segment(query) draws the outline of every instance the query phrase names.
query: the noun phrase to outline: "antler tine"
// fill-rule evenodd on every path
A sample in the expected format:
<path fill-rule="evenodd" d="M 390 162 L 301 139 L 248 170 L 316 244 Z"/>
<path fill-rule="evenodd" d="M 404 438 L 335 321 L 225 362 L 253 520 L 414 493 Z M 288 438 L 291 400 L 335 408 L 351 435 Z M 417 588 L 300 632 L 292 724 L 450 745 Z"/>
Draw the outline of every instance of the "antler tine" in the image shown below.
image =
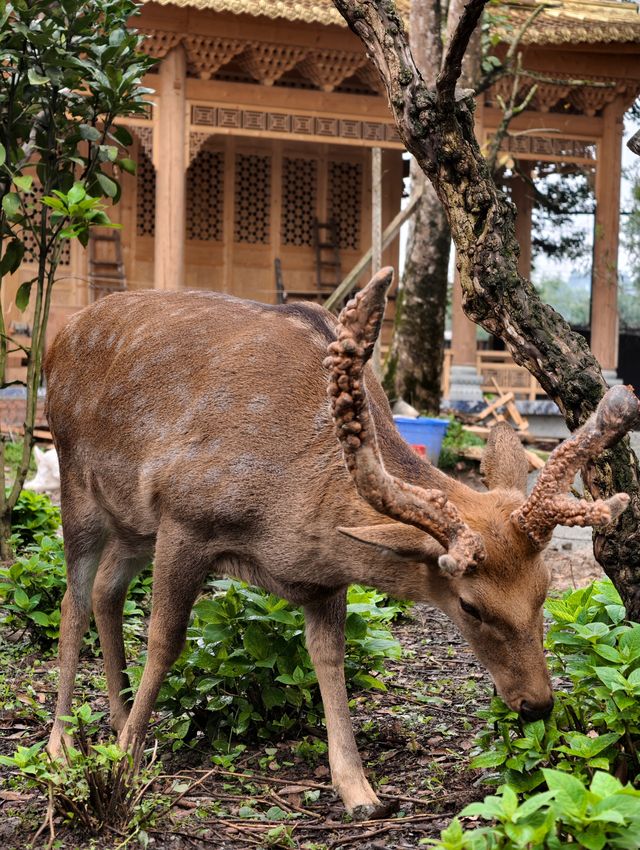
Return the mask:
<path fill-rule="evenodd" d="M 556 525 L 600 526 L 610 523 L 624 511 L 629 502 L 629 496 L 621 492 L 605 500 L 586 501 L 570 499 L 566 494 L 575 475 L 587 461 L 613 445 L 633 427 L 640 413 L 640 404 L 631 387 L 616 386 L 609 389 L 590 418 L 574 434 L 555 449 L 550 456 L 527 500 L 512 514 L 512 518 L 529 537 L 533 543 L 541 548 L 548 542 Z"/>
<path fill-rule="evenodd" d="M 425 489 L 402 481 L 387 472 L 382 462 L 364 385 L 364 368 L 372 353 L 384 313 L 387 290 L 393 278 L 393 269 L 385 268 L 376 274 L 367 286 L 348 303 L 340 315 L 337 340 L 329 345 L 325 365 L 331 372 L 328 394 L 331 401 L 334 420 L 346 463 L 360 495 L 380 513 L 422 529 L 437 540 L 448 552 L 440 557 L 440 566 L 446 573 L 459 574 L 476 565 L 485 557 L 481 536 L 470 530 L 442 491 Z"/>

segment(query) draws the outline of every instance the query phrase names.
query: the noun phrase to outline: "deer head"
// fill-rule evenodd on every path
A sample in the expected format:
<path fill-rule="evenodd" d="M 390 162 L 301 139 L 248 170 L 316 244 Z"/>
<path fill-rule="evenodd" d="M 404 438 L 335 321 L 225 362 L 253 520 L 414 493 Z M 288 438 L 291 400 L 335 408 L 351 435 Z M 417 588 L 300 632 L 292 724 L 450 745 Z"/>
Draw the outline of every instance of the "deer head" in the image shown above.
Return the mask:
<path fill-rule="evenodd" d="M 380 514 L 380 524 L 340 530 L 349 536 L 397 556 L 397 572 L 407 569 L 421 576 L 422 587 L 413 587 L 412 596 L 433 601 L 456 623 L 494 679 L 498 692 L 526 721 L 548 716 L 554 702 L 542 648 L 543 632 L 542 608 L 550 579 L 542 555 L 556 525 L 602 526 L 615 520 L 630 501 L 625 493 L 603 501 L 575 500 L 565 495 L 580 467 L 626 434 L 638 417 L 638 401 L 628 387 L 610 388 L 591 418 L 552 453 L 530 495 L 526 497 L 527 461 L 519 439 L 507 424 L 493 428 L 481 466 L 489 492 L 479 493 L 443 475 L 423 460 L 422 482 L 407 483 L 386 471 L 367 397 L 364 367 L 371 354 L 384 313 L 386 291 L 392 279 L 392 270 L 384 269 L 345 307 L 339 319 L 337 340 L 329 345 L 326 365 L 331 371 L 329 390 L 335 424 L 346 463 L 361 497 Z M 423 573 L 414 566 L 425 565 Z"/>

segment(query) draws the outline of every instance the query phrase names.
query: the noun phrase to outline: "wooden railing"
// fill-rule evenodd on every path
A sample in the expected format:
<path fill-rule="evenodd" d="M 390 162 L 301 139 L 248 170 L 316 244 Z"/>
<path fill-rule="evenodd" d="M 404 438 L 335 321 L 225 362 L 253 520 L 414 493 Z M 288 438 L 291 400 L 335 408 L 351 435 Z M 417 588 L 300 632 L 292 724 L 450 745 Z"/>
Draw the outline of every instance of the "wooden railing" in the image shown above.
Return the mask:
<path fill-rule="evenodd" d="M 482 379 L 481 389 L 483 393 L 495 393 L 494 380 L 503 392 L 512 392 L 517 399 L 535 400 L 539 396 L 544 395 L 544 391 L 534 377 L 524 368 L 515 364 L 508 352 L 500 351 L 478 351 L 476 357 L 476 368 Z M 444 398 L 448 398 L 450 386 L 450 373 L 453 354 L 452 350 L 445 350 L 442 389 Z"/>

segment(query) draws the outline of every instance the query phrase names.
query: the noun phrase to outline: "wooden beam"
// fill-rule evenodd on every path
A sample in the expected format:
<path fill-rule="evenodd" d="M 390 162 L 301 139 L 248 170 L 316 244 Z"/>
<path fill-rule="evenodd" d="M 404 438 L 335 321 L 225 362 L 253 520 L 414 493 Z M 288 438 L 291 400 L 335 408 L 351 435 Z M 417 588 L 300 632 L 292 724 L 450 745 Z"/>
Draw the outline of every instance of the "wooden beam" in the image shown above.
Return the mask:
<path fill-rule="evenodd" d="M 618 363 L 618 337 L 619 333 L 617 296 L 618 284 L 617 258 L 618 254 L 621 161 L 622 149 L 623 113 L 620 102 L 617 100 L 603 108 L 605 130 L 599 147 L 598 164 L 596 175 L 596 216 L 591 306 L 591 349 L 604 370 L 616 370 Z"/>
<path fill-rule="evenodd" d="M 325 308 L 331 310 L 345 298 L 354 288 L 360 276 L 372 259 L 372 249 L 370 248 L 361 258 L 339 285 L 323 304 Z M 398 234 L 402 225 L 412 214 L 422 194 L 422 187 L 409 198 L 406 206 L 394 218 L 382 234 L 382 250 L 386 249 Z"/>
<path fill-rule="evenodd" d="M 184 288 L 185 272 L 184 263 L 186 208 L 186 56 L 183 46 L 178 46 L 168 53 L 161 63 L 157 88 L 159 93 L 158 119 L 154 136 L 154 149 L 158 151 L 156 185 L 155 256 L 154 287 L 163 290 Z"/>

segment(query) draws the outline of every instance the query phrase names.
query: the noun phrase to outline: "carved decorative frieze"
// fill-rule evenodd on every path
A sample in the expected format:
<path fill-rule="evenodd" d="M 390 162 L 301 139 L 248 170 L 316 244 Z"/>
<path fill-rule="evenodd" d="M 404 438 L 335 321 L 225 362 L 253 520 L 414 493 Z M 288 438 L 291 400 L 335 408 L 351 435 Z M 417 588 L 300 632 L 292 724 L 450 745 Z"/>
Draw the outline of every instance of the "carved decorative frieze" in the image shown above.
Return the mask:
<path fill-rule="evenodd" d="M 593 116 L 607 104 L 613 101 L 617 95 L 626 92 L 629 87 L 628 81 L 617 79 L 613 77 L 593 76 L 586 77 L 583 83 L 572 78 L 567 73 L 553 74 L 554 80 L 539 79 L 525 74 L 521 75 L 517 102 L 521 102 L 535 84 L 536 90 L 529 103 L 528 109 L 546 113 L 551 111 L 557 106 L 569 102 L 581 113 Z M 487 103 L 500 107 L 500 98 L 507 103 L 512 96 L 513 76 L 506 76 L 496 81 L 487 95 Z"/>
<path fill-rule="evenodd" d="M 543 162 L 547 156 L 553 159 L 563 158 L 593 162 L 597 159 L 597 146 L 595 141 L 562 137 L 551 137 L 522 134 L 515 136 L 506 136 L 501 146 L 501 150 L 508 151 L 517 159 L 518 155 L 535 155 Z"/>
<path fill-rule="evenodd" d="M 205 145 L 207 141 L 211 139 L 211 133 L 191 131 L 189 134 L 189 158 L 188 165 L 191 165 Z"/>
<path fill-rule="evenodd" d="M 245 49 L 246 42 L 242 40 L 217 37 L 190 35 L 185 35 L 183 41 L 187 53 L 189 70 L 201 79 L 208 80 L 220 69 Z"/>
<path fill-rule="evenodd" d="M 368 58 L 362 53 L 351 53 L 343 51 L 328 49 L 317 49 L 309 52 L 304 60 L 300 65 L 300 70 L 303 75 L 321 89 L 328 92 L 332 91 L 344 80 L 352 75 L 366 64 Z"/>
<path fill-rule="evenodd" d="M 127 125 L 127 128 L 138 140 L 142 149 L 151 161 L 153 158 L 153 129 L 151 126 Z"/>
<path fill-rule="evenodd" d="M 308 52 L 306 48 L 281 44 L 274 44 L 255 42 L 243 52 L 239 58 L 240 65 L 247 73 L 262 84 L 270 86 L 284 74 L 296 66 L 305 56 Z"/>
<path fill-rule="evenodd" d="M 168 52 L 182 42 L 184 34 L 176 32 L 153 29 L 140 28 L 139 31 L 144 37 L 139 47 L 148 55 L 157 59 L 164 57 Z"/>
<path fill-rule="evenodd" d="M 333 116 L 318 116 L 260 110 L 218 105 L 192 103 L 190 107 L 191 125 L 196 127 L 218 128 L 241 131 L 264 131 L 304 137 L 322 137 L 385 144 L 401 144 L 395 125 L 391 123 L 337 118 Z M 190 135 L 190 147 L 200 145 L 200 136 L 210 134 L 194 130 Z"/>

